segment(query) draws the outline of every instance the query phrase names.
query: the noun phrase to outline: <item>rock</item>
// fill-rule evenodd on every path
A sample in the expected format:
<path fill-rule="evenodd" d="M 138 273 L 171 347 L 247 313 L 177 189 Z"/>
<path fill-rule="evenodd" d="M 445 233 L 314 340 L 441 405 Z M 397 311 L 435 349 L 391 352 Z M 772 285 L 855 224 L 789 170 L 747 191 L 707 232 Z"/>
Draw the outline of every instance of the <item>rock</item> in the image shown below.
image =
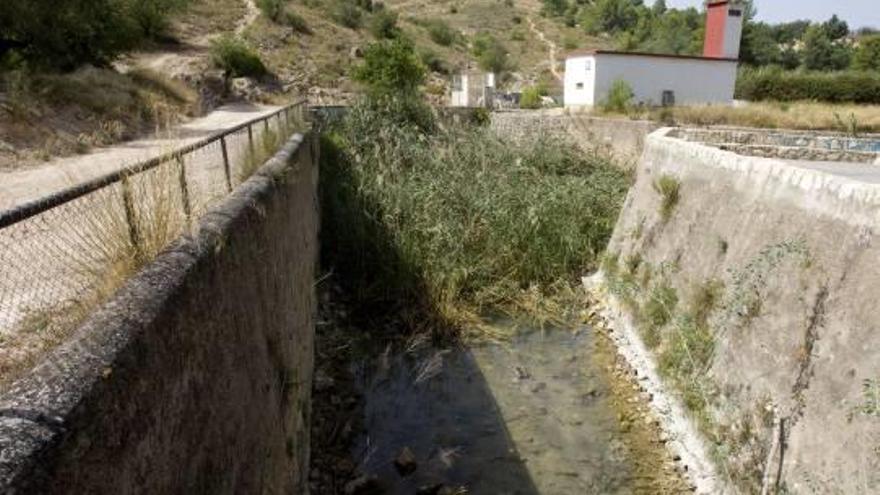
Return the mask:
<path fill-rule="evenodd" d="M 251 100 L 261 96 L 262 92 L 256 80 L 246 77 L 239 77 L 231 80 L 230 87 L 230 92 L 233 97 L 247 100 Z"/>
<path fill-rule="evenodd" d="M 429 485 L 420 486 L 416 492 L 417 495 L 438 495 L 444 488 L 444 484 L 440 483 Z"/>
<path fill-rule="evenodd" d="M 416 457 L 408 447 L 404 447 L 394 461 L 395 468 L 401 476 L 406 476 L 416 471 L 417 467 Z"/>
<path fill-rule="evenodd" d="M 515 369 L 516 380 L 526 380 L 531 378 L 531 376 L 527 370 L 524 367 L 520 366 L 516 366 Z"/>
<path fill-rule="evenodd" d="M 343 493 L 346 495 L 379 495 L 385 492 L 379 479 L 374 476 L 367 475 L 365 474 L 349 482 L 344 486 Z"/>

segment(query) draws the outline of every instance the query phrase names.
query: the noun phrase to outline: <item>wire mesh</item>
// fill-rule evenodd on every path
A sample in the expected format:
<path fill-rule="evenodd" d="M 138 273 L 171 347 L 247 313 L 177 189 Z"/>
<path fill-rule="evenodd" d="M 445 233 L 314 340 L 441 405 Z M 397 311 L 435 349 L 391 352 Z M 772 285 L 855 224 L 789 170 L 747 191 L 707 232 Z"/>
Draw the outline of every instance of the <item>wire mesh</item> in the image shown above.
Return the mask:
<path fill-rule="evenodd" d="M 195 148 L 138 173 L 121 174 L 106 185 L 81 196 L 52 205 L 52 197 L 43 202 L 47 206 L 0 229 L 0 376 L 7 361 L 14 358 L 16 343 L 32 334 L 55 335 L 77 323 L 99 302 L 148 261 L 193 225 L 198 218 L 228 195 L 231 189 L 244 181 L 299 126 L 287 125 L 287 116 L 302 115 L 302 104 L 295 105 L 208 140 Z"/>

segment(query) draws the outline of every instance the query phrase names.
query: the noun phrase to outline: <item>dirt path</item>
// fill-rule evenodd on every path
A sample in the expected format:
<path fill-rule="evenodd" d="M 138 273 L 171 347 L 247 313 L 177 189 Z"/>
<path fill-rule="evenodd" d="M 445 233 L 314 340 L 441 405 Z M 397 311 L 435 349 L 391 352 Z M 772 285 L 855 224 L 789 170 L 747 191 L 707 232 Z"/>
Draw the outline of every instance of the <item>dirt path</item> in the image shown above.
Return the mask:
<path fill-rule="evenodd" d="M 56 159 L 38 168 L 0 173 L 0 210 L 5 210 L 24 202 L 28 202 L 77 184 L 186 145 L 212 134 L 272 112 L 276 107 L 238 103 L 221 107 L 204 117 L 193 120 L 170 131 L 162 136 L 155 136 L 122 143 L 87 154 Z"/>
<path fill-rule="evenodd" d="M 559 81 L 563 81 L 563 77 L 558 68 L 557 56 L 558 48 L 554 42 L 546 38 L 545 34 L 537 28 L 532 18 L 530 16 L 527 20 L 529 25 L 529 29 L 538 37 L 538 39 L 548 47 L 548 62 L 550 65 L 550 70 L 553 76 Z"/>
<path fill-rule="evenodd" d="M 236 36 L 241 36 L 248 27 L 257 19 L 260 14 L 260 10 L 259 9 L 253 0 L 244 0 L 245 6 L 247 10 L 247 14 L 236 27 L 234 31 Z"/>

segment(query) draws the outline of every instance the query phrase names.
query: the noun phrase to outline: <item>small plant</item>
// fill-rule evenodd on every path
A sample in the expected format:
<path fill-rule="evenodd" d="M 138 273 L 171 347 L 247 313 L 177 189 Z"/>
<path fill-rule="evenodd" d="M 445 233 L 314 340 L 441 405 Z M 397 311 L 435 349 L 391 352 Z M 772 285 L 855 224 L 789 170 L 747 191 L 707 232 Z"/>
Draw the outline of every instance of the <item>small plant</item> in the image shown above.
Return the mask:
<path fill-rule="evenodd" d="M 283 23 L 293 29 L 294 31 L 305 34 L 311 34 L 312 32 L 308 26 L 306 20 L 302 16 L 287 8 L 283 15 Z"/>
<path fill-rule="evenodd" d="M 483 107 L 479 107 L 474 110 L 471 121 L 476 125 L 480 127 L 484 127 L 488 126 L 491 122 L 491 114 L 489 110 Z"/>
<path fill-rule="evenodd" d="M 258 78 L 266 75 L 268 71 L 257 53 L 244 42 L 231 36 L 223 36 L 211 44 L 211 55 L 212 61 L 215 66 L 224 70 L 229 77 L 251 77 Z"/>
<path fill-rule="evenodd" d="M 605 112 L 616 113 L 625 113 L 632 108 L 632 101 L 634 97 L 634 93 L 631 86 L 624 79 L 617 79 L 612 84 L 606 97 L 601 106 Z"/>
<path fill-rule="evenodd" d="M 397 26 L 398 17 L 396 13 L 387 9 L 381 9 L 374 13 L 370 21 L 369 30 L 378 39 L 391 39 L 397 37 L 400 32 Z"/>
<path fill-rule="evenodd" d="M 865 415 L 880 418 L 880 380 L 874 379 L 867 379 L 863 381 L 862 393 L 863 397 L 863 403 L 859 408 L 861 413 Z"/>
<path fill-rule="evenodd" d="M 691 298 L 689 310 L 690 314 L 698 325 L 704 325 L 708 324 L 708 319 L 712 311 L 714 311 L 720 302 L 724 291 L 724 285 L 720 280 L 708 280 L 696 287 Z"/>
<path fill-rule="evenodd" d="M 520 100 L 520 107 L 526 109 L 540 109 L 543 105 L 543 97 L 547 95 L 548 91 L 543 84 L 539 84 L 527 88 L 523 91 Z"/>
<path fill-rule="evenodd" d="M 351 29 L 355 30 L 361 27 L 363 20 L 362 12 L 355 4 L 342 0 L 337 0 L 332 5 L 330 15 L 333 20 L 338 24 Z"/>
<path fill-rule="evenodd" d="M 656 329 L 662 328 L 671 321 L 678 303 L 678 296 L 676 290 L 672 287 L 664 283 L 653 288 L 644 306 L 643 315 L 647 323 L 652 327 Z"/>
<path fill-rule="evenodd" d="M 449 46 L 453 44 L 458 37 L 458 33 L 447 23 L 441 19 L 431 19 L 426 22 L 426 29 L 431 40 L 435 43 L 442 46 Z"/>
<path fill-rule="evenodd" d="M 654 183 L 654 190 L 661 196 L 660 214 L 663 222 L 667 222 L 671 217 L 680 199 L 680 189 L 681 183 L 677 178 L 671 175 L 665 174 Z"/>
<path fill-rule="evenodd" d="M 284 11 L 284 0 L 257 0 L 257 6 L 265 16 L 275 22 L 279 22 Z"/>

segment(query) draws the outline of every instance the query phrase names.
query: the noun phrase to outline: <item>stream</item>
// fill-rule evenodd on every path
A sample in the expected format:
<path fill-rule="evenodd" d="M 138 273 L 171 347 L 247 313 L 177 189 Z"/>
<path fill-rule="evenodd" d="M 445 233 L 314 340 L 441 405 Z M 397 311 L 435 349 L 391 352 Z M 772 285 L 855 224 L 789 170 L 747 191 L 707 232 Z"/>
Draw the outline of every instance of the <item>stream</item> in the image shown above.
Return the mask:
<path fill-rule="evenodd" d="M 639 493 L 633 459 L 623 437 L 625 431 L 612 403 L 611 383 L 596 356 L 606 351 L 597 350 L 597 339 L 588 326 L 571 329 L 519 329 L 510 342 L 444 349 L 435 348 L 426 342 L 411 342 L 404 351 L 388 349 L 352 363 L 355 385 L 363 398 L 363 427 L 352 443 L 351 454 L 360 472 L 367 473 L 382 487 L 377 493 L 404 494 L 460 493 L 483 494 L 618 494 Z"/>

